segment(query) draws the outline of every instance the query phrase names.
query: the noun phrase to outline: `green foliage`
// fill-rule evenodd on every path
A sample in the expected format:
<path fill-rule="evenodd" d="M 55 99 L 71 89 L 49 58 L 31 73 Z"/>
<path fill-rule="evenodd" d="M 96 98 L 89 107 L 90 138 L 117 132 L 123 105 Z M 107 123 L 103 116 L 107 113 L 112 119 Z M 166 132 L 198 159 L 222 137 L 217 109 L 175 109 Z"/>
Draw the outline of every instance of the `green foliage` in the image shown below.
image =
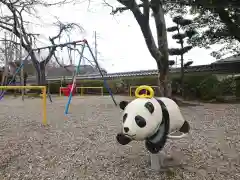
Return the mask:
<path fill-rule="evenodd" d="M 188 62 L 184 64 L 184 68 L 188 67 L 194 62 L 192 61 L 188 61 Z"/>
<path fill-rule="evenodd" d="M 174 17 L 173 17 L 172 21 L 177 24 L 180 25 L 180 21 L 184 19 L 183 18 L 182 16 L 176 16 Z"/>
<path fill-rule="evenodd" d="M 49 92 L 52 94 L 58 94 L 59 93 L 59 89 L 61 86 L 60 82 L 58 83 L 54 82 L 56 83 L 53 83 L 49 84 L 48 89 L 49 87 Z M 63 86 L 64 87 L 67 85 Z"/>
<path fill-rule="evenodd" d="M 225 79 L 221 80 L 218 87 L 220 91 L 220 94 L 223 96 L 231 95 L 235 95 L 236 93 L 236 81 L 234 77 L 229 77 L 227 78 L 223 78 Z"/>
<path fill-rule="evenodd" d="M 132 77 L 127 78 L 117 79 L 112 80 L 108 80 L 107 82 L 113 93 L 118 94 L 118 93 L 123 94 L 128 94 L 129 87 L 131 86 L 148 85 L 153 86 L 157 86 L 157 77 L 155 76 L 151 77 L 138 77 L 130 78 Z M 108 90 L 104 87 L 104 81 L 102 80 L 80 80 L 82 81 L 77 81 L 76 86 L 79 87 L 103 87 L 104 94 L 108 94 Z M 49 85 L 50 93 L 53 94 L 57 94 L 59 93 L 59 89 L 61 85 L 60 82 L 54 82 L 56 83 L 52 83 Z M 65 87 L 69 84 L 66 84 L 62 87 Z M 95 91 L 95 90 L 91 90 L 91 91 Z M 100 91 L 98 90 L 96 90 L 96 91 Z"/>
<path fill-rule="evenodd" d="M 173 18 L 173 22 L 176 23 L 176 26 L 175 26 L 168 28 L 167 29 L 168 32 L 174 32 L 176 31 L 177 33 L 172 35 L 172 38 L 178 40 L 177 43 L 180 44 L 181 44 L 181 48 L 173 48 L 169 49 L 169 54 L 172 55 L 181 55 L 181 56 L 189 51 L 194 47 L 190 46 L 187 46 L 183 47 L 184 41 L 184 39 L 188 38 L 192 38 L 195 35 L 196 31 L 192 29 L 190 29 L 184 32 L 185 33 L 180 33 L 181 28 L 183 30 L 185 26 L 187 26 L 193 23 L 192 20 L 186 19 L 185 19 L 181 16 L 176 16 L 174 17 Z"/>
<path fill-rule="evenodd" d="M 235 82 L 233 78 L 226 78 L 220 81 L 214 75 L 206 74 L 202 74 L 194 75 L 186 74 L 184 81 L 184 90 L 186 98 L 196 98 L 205 100 L 216 99 L 220 96 L 231 95 L 236 95 L 240 96 L 240 80 Z M 120 79 L 108 80 L 107 82 L 109 86 L 114 94 L 128 95 L 129 87 L 132 86 L 146 85 L 153 86 L 157 86 L 158 84 L 157 80 L 157 76 L 150 76 L 146 77 L 128 77 Z M 82 80 L 77 82 L 77 87 L 104 87 L 103 80 Z M 179 86 L 181 82 L 179 77 L 173 77 L 171 78 L 172 82 L 172 90 L 174 95 L 178 94 Z M 51 94 L 59 94 L 59 89 L 61 85 L 59 80 L 59 82 L 53 82 L 49 84 L 49 89 Z M 87 89 L 89 90 L 84 90 L 84 94 L 96 94 L 94 95 L 100 94 L 100 89 Z M 104 88 L 104 94 L 108 94 L 107 88 Z M 27 94 L 34 93 L 41 93 L 36 91 L 31 91 Z M 66 87 L 68 85 L 67 83 L 62 87 Z M 12 93 L 15 91 L 8 91 L 8 93 Z M 157 91 L 155 91 L 155 92 L 157 96 Z"/>
<path fill-rule="evenodd" d="M 184 93 L 186 97 L 198 98 L 203 100 L 207 100 L 216 99 L 222 96 L 233 95 L 237 94 L 237 90 L 236 83 L 234 79 L 235 78 L 226 78 L 220 81 L 219 81 L 215 75 L 211 75 L 207 74 L 209 75 L 186 75 L 185 79 L 184 80 Z M 180 78 L 173 78 L 172 81 L 172 85 L 173 93 L 177 94 L 180 82 Z"/>
<path fill-rule="evenodd" d="M 173 22 L 183 27 L 184 26 L 186 26 L 192 24 L 192 20 L 189 19 L 185 19 L 181 16 L 176 16 L 174 17 L 173 18 Z"/>
<path fill-rule="evenodd" d="M 189 19 L 181 19 L 183 20 L 179 21 L 179 23 L 181 26 L 185 26 L 189 25 L 193 23 L 193 21 Z"/>
<path fill-rule="evenodd" d="M 202 81 L 200 83 L 197 87 L 197 91 L 200 99 L 207 100 L 215 99 L 216 97 L 220 95 L 221 92 L 219 88 L 218 89 L 219 81 L 215 75 L 212 75 L 206 78 Z"/>
<path fill-rule="evenodd" d="M 236 78 L 236 97 L 240 98 L 240 78 Z"/>
<path fill-rule="evenodd" d="M 192 46 L 186 46 L 181 49 L 177 48 L 173 48 L 169 49 L 169 54 L 172 55 L 182 55 L 186 53 L 192 49 Z"/>
<path fill-rule="evenodd" d="M 168 33 L 169 32 L 173 32 L 178 30 L 178 27 L 176 26 L 171 27 L 167 28 Z"/>
<path fill-rule="evenodd" d="M 168 64 L 170 65 L 168 66 L 171 66 L 175 64 L 175 61 L 173 60 L 169 60 Z"/>
<path fill-rule="evenodd" d="M 216 51 L 214 51 L 210 54 L 214 57 L 218 59 L 223 58 L 221 57 L 225 55 L 240 54 L 240 48 L 239 44 L 240 38 L 240 23 L 239 19 L 240 13 L 240 0 L 224 0 L 220 1 L 214 0 L 196 0 L 189 3 L 189 1 L 181 1 L 174 3 L 165 3 L 164 6 L 165 11 L 173 17 L 178 16 L 183 16 L 189 13 L 188 9 L 190 6 L 190 14 L 196 16 L 193 20 L 194 23 L 188 25 L 185 29 L 187 30 L 192 29 L 196 29 L 198 33 L 188 40 L 188 43 L 193 45 L 195 47 L 203 47 L 209 49 L 211 45 L 220 44 L 225 44 Z"/>
<path fill-rule="evenodd" d="M 189 29 L 185 31 L 186 36 L 190 39 L 194 36 L 197 35 L 197 31 L 193 29 Z"/>
<path fill-rule="evenodd" d="M 198 35 L 194 37 L 187 42 L 193 44 L 193 46 L 202 47 L 209 49 L 211 45 L 218 44 L 225 44 L 216 51 L 212 51 L 211 55 L 217 59 L 221 58 L 225 55 L 236 54 L 240 53 L 239 43 L 240 37 L 238 33 L 236 33 L 240 31 L 239 25 L 240 26 L 239 18 L 240 8 L 235 8 L 233 7 L 226 10 L 221 9 L 221 10 L 208 9 L 204 8 L 198 8 L 197 12 L 194 12 L 194 15 L 198 15 L 194 19 L 194 24 L 190 26 L 198 30 Z"/>
<path fill-rule="evenodd" d="M 180 34 L 176 34 L 172 35 L 172 39 L 182 40 L 188 36 L 185 34 L 178 33 Z"/>

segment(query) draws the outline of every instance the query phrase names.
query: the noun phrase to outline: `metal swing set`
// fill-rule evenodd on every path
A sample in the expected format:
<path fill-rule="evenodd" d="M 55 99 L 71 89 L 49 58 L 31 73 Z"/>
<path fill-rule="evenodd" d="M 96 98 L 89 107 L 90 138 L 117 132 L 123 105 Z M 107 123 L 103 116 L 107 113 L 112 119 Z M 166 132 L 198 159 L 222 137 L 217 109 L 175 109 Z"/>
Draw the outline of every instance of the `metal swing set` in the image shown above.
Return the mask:
<path fill-rule="evenodd" d="M 104 86 L 108 91 L 115 105 L 117 106 L 117 103 L 107 82 L 105 78 L 104 77 L 98 62 L 91 49 L 87 40 L 86 41 L 85 39 L 80 41 L 81 44 L 77 44 L 77 43 L 74 44 L 74 48 L 70 48 L 73 50 L 76 50 L 79 54 L 80 56 L 77 67 L 73 74 L 72 83 L 71 89 L 70 92 L 68 99 L 68 101 L 65 107 L 65 111 L 64 114 L 67 115 L 69 111 L 69 107 L 72 99 L 73 91 L 76 85 L 76 80 L 78 73 L 79 75 L 80 69 L 80 65 L 83 58 L 84 58 L 83 55 L 85 48 L 88 48 L 89 51 L 99 72 L 103 79 L 104 85 Z M 81 51 L 75 47 L 78 45 L 81 45 L 82 47 Z"/>
<path fill-rule="evenodd" d="M 107 83 L 106 79 L 105 79 L 98 63 L 87 41 L 88 40 L 81 40 L 77 41 L 68 42 L 60 44 L 59 44 L 33 49 L 29 52 L 27 56 L 20 62 L 22 62 L 13 75 L 12 79 L 10 80 L 6 86 L 0 86 L 0 89 L 4 90 L 0 95 L 0 100 L 1 100 L 6 92 L 7 89 L 23 89 L 21 90 L 28 89 L 41 89 L 42 91 L 43 105 L 43 119 L 42 121 L 44 125 L 47 125 L 46 107 L 47 105 L 46 98 L 47 94 L 51 103 L 52 101 L 49 91 L 47 93 L 47 87 L 45 86 L 13 86 L 11 85 L 15 79 L 15 78 L 20 71 L 21 71 L 24 66 L 24 64 L 30 56 L 30 54 L 37 51 L 40 55 L 40 51 L 44 49 L 48 49 L 60 47 L 67 47 L 70 45 L 74 45 L 75 48 L 72 50 L 77 50 L 80 56 L 78 64 L 76 69 L 73 74 L 72 82 L 72 86 L 65 109 L 65 110 L 64 114 L 67 115 L 69 110 L 70 103 L 71 103 L 74 86 L 76 86 L 76 78 L 80 71 L 80 67 L 81 61 L 84 57 L 83 58 L 83 53 L 85 48 L 88 48 L 98 70 L 102 77 L 104 82 L 104 86 L 108 91 L 115 105 L 117 106 L 116 100 L 114 98 L 111 90 Z M 82 50 L 80 51 L 75 47 L 79 45 L 82 46 Z M 24 98 L 21 99 L 24 100 Z"/>

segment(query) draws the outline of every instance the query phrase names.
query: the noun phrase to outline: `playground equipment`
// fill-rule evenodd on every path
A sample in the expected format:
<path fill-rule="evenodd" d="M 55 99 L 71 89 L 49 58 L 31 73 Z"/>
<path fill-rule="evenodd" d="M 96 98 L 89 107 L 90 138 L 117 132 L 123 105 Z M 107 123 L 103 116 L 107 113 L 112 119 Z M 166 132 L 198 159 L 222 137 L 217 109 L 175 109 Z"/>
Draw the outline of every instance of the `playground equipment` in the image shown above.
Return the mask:
<path fill-rule="evenodd" d="M 69 113 L 68 112 L 69 108 L 73 93 L 73 91 L 76 84 L 76 78 L 79 73 L 80 69 L 81 60 L 83 59 L 83 53 L 86 46 L 88 48 L 93 59 L 99 72 L 101 75 L 104 81 L 104 85 L 108 91 L 115 105 L 117 106 L 117 104 L 114 98 L 110 88 L 109 87 L 107 83 L 105 78 L 104 77 L 99 65 L 89 45 L 87 41 L 88 40 L 83 40 L 79 42 L 83 43 L 81 44 L 82 48 L 81 52 L 77 49 L 72 49 L 75 50 L 79 53 L 80 57 L 79 60 L 78 65 L 73 75 L 72 83 L 74 86 L 72 86 L 68 99 L 68 101 L 65 108 L 65 115 Z M 77 45 L 76 43 L 75 46 Z"/>
<path fill-rule="evenodd" d="M 161 158 L 158 154 L 164 147 L 168 139 L 181 139 L 188 136 L 190 130 L 190 126 L 188 122 L 184 118 L 179 107 L 176 102 L 171 99 L 164 97 L 155 97 L 152 87 L 144 85 L 137 88 L 135 92 L 136 99 L 129 102 L 127 101 L 121 101 L 119 105 L 123 112 L 120 118 L 122 122 L 122 130 L 117 134 L 116 138 L 119 144 L 123 145 L 127 145 L 132 141 L 144 141 L 146 149 L 151 153 L 151 165 L 152 169 L 156 170 L 160 169 L 164 162 L 164 158 Z M 141 94 L 140 92 L 145 89 L 146 94 Z"/>
<path fill-rule="evenodd" d="M 0 86 L 0 89 L 6 90 L 9 89 L 38 89 L 42 90 L 42 103 L 43 101 L 42 106 L 43 117 L 42 121 L 43 125 L 47 125 L 47 121 L 46 108 L 47 104 L 46 99 L 46 88 L 47 90 L 46 86 Z"/>
<path fill-rule="evenodd" d="M 100 89 L 100 95 L 103 96 L 103 87 L 75 87 L 75 90 L 73 92 L 73 96 L 76 95 L 74 94 L 79 92 L 78 90 L 80 89 L 80 95 L 83 96 L 84 94 L 84 89 Z M 68 87 L 60 87 L 59 90 L 59 96 L 63 96 L 62 95 L 63 92 L 64 96 L 68 96 L 70 95 L 71 85 L 68 85 Z"/>
<path fill-rule="evenodd" d="M 103 96 L 103 87 L 76 87 L 77 90 L 80 89 L 80 94 L 82 96 L 84 95 L 84 89 L 100 89 L 100 92 L 101 92 L 101 96 Z M 78 92 L 78 91 L 77 92 Z"/>
<path fill-rule="evenodd" d="M 24 67 L 24 63 L 28 58 L 30 56 L 30 52 L 25 58 L 20 65 L 16 70 L 12 77 L 12 79 L 8 82 L 7 86 L 11 86 L 9 85 L 13 86 L 14 84 L 18 84 L 14 82 L 15 79 L 17 75 L 22 69 Z M 3 99 L 5 92 L 6 94 L 6 90 L 9 88 L 4 88 L 5 90 L 1 92 L 0 96 L 0 100 L 2 100 L 2 97 Z M 50 94 L 48 90 L 47 93 L 47 94 L 49 98 L 50 102 L 52 102 L 52 99 Z M 26 89 L 30 89 L 28 88 L 13 88 L 15 89 L 19 89 L 23 90 Z M 38 87 L 36 86 L 30 86 L 32 87 Z M 22 97 L 22 100 L 24 100 L 24 97 Z M 15 86 L 18 87 L 22 87 L 20 86 Z M 21 95 L 24 96 L 24 94 Z M 29 87 L 29 86 L 25 86 L 28 87 Z M 35 89 L 37 88 L 32 88 Z"/>
<path fill-rule="evenodd" d="M 139 86 L 135 91 L 135 97 L 140 98 L 152 98 L 154 95 L 154 89 L 153 91 L 152 87 L 144 85 L 143 86 Z M 145 90 L 145 93 L 144 94 L 140 93 L 142 90 Z M 149 96 L 148 94 L 149 91 Z"/>
<path fill-rule="evenodd" d="M 28 55 L 21 64 L 16 70 L 12 78 L 9 82 L 7 86 L 12 85 L 14 80 L 15 80 L 16 77 L 19 72 L 23 67 L 24 65 L 24 61 L 30 56 Z M 4 91 L 2 91 L 0 96 L 0 100 L 3 98 L 5 93 L 6 93 L 6 89 L 7 89 L 9 88 L 4 88 L 3 87 Z M 19 86 L 14 86 L 17 87 L 21 87 Z M 18 88 L 14 88 L 12 89 L 16 89 Z"/>
<path fill-rule="evenodd" d="M 159 86 L 144 86 L 144 89 L 143 86 L 130 86 L 129 89 L 129 96 L 132 97 L 132 90 L 136 88 L 138 89 L 138 87 L 141 87 L 139 92 L 137 93 L 144 94 L 148 94 L 148 92 L 150 92 L 148 88 L 145 87 L 157 88 Z M 135 92 L 136 94 L 136 89 Z"/>
<path fill-rule="evenodd" d="M 75 86 L 72 84 L 70 84 L 66 87 L 60 87 L 59 89 L 60 97 L 62 92 L 63 92 L 64 96 L 68 96 L 69 97 L 71 89 L 72 89 L 72 86 Z M 73 95 L 74 96 L 76 91 L 76 87 L 73 87 L 72 96 Z"/>

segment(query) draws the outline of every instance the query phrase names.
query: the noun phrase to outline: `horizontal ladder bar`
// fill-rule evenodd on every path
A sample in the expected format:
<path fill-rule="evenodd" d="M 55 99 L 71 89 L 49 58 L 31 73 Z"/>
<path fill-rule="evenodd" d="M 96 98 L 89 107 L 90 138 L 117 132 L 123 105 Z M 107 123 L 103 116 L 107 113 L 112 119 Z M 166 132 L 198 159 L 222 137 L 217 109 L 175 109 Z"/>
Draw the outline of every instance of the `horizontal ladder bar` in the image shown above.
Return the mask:
<path fill-rule="evenodd" d="M 46 88 L 46 86 L 0 86 L 0 89 L 42 89 Z"/>

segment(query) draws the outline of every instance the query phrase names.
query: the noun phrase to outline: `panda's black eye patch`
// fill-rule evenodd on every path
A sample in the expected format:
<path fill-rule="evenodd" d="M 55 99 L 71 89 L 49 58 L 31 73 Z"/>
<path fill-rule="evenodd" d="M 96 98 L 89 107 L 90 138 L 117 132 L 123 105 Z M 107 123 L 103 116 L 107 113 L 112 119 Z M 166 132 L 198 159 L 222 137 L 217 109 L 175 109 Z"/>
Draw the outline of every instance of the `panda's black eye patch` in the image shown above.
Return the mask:
<path fill-rule="evenodd" d="M 141 116 L 138 115 L 135 117 L 135 121 L 137 125 L 141 128 L 142 128 L 146 126 L 146 120 Z"/>
<path fill-rule="evenodd" d="M 123 124 L 125 122 L 128 114 L 126 112 L 123 116 Z"/>

